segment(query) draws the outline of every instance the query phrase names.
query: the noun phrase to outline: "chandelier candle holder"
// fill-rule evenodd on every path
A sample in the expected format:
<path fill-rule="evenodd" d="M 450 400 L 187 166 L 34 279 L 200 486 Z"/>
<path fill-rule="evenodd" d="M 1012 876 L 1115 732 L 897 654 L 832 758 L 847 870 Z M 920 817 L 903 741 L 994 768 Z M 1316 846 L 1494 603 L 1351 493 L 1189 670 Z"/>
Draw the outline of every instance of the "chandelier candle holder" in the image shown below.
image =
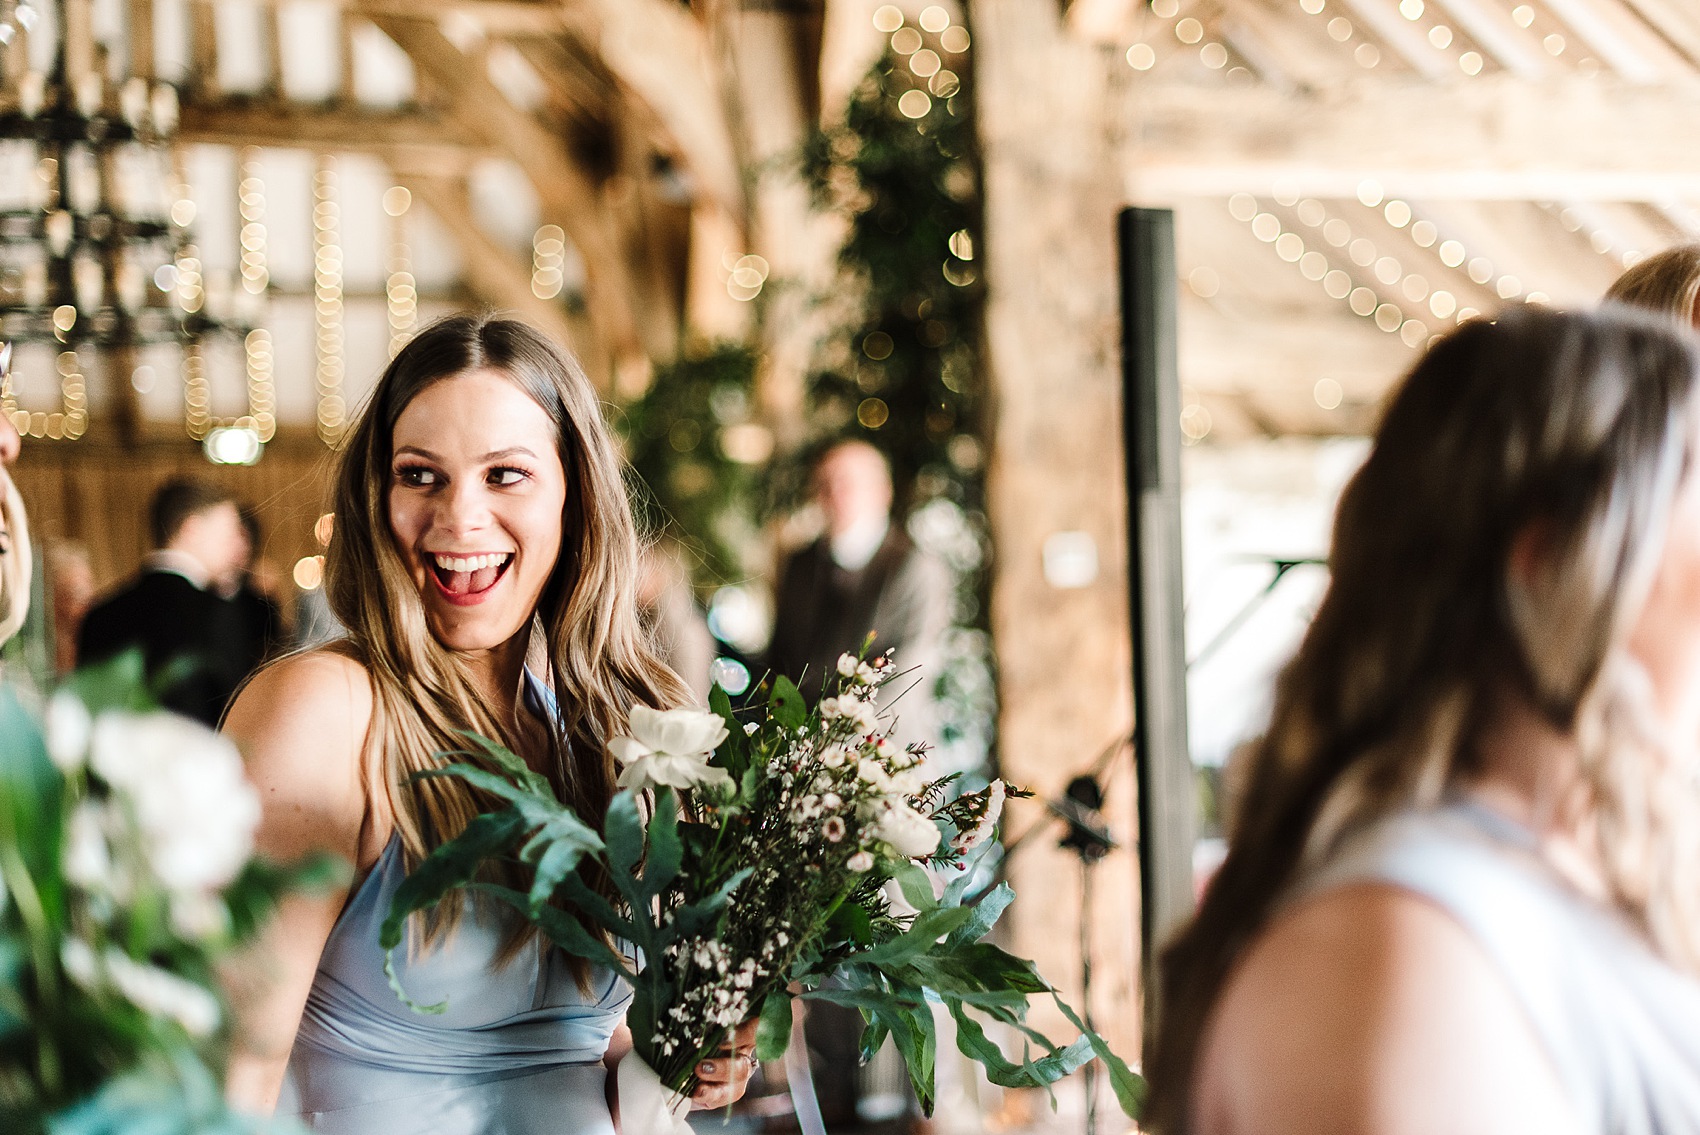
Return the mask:
<path fill-rule="evenodd" d="M 53 415 L 21 410 L 11 390 L 0 396 L 0 410 L 29 435 L 76 438 L 88 424 L 83 374 L 93 351 L 115 401 L 121 432 L 133 434 L 135 411 L 130 399 L 137 347 L 173 343 L 184 349 L 186 371 L 198 371 L 203 339 L 220 332 L 246 333 L 247 328 L 212 316 L 200 299 L 201 284 L 190 228 L 195 212 L 176 175 L 172 143 L 179 119 L 176 88 L 133 77 L 115 87 L 103 78 L 104 51 L 92 43 L 86 0 L 57 0 L 58 43 L 53 71 L 7 75 L 9 96 L 0 102 L 0 169 L 14 171 L 13 190 L 0 189 L 0 338 L 19 344 L 46 344 L 57 352 L 64 407 Z M 35 6 L 0 0 L 0 43 L 33 26 Z M 186 421 L 191 436 L 204 436 L 203 406 Z"/>

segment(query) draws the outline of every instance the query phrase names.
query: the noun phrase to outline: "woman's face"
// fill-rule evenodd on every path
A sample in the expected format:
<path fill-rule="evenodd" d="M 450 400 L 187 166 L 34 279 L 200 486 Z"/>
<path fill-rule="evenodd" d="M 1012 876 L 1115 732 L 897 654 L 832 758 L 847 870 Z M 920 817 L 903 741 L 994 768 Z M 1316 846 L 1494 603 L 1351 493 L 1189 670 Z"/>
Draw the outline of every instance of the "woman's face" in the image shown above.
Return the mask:
<path fill-rule="evenodd" d="M 430 384 L 405 407 L 394 427 L 388 505 L 391 534 L 420 594 L 432 633 L 446 648 L 462 651 L 485 651 L 505 644 L 527 627 L 561 550 L 567 484 L 553 422 L 539 405 L 501 372 L 484 368 Z"/>

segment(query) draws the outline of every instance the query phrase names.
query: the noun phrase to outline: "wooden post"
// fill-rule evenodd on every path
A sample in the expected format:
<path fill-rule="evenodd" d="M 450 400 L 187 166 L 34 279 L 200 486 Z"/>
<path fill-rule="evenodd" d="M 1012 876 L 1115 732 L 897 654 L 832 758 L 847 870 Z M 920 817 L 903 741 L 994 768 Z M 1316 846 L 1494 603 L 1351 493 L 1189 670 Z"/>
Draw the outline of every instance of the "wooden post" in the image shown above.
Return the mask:
<path fill-rule="evenodd" d="M 129 74 L 151 84 L 156 77 L 155 54 L 155 32 L 153 0 L 128 0 L 128 22 Z"/>
<path fill-rule="evenodd" d="M 190 0 L 191 28 L 191 61 L 188 87 L 196 100 L 206 100 L 218 92 L 216 14 L 211 0 Z"/>
<path fill-rule="evenodd" d="M 1115 224 L 1122 198 L 1113 152 L 1105 67 L 1094 49 L 1063 34 L 1056 0 L 977 0 L 971 6 L 975 85 L 984 170 L 985 241 L 980 264 L 987 286 L 986 332 L 989 397 L 994 406 L 986 493 L 994 548 L 991 619 L 1000 683 L 999 755 L 1007 779 L 1051 799 L 1133 731 L 1122 460 Z M 1120 846 L 1095 867 L 1095 905 L 1082 912 L 1078 859 L 1054 846 L 1061 826 L 1046 827 L 1010 856 L 1008 872 L 1019 896 L 1008 917 L 1012 948 L 1030 958 L 1079 1007 L 1081 958 L 1076 928 L 1089 917 L 1095 1018 L 1120 1053 L 1139 1050 L 1139 897 L 1132 769 L 1113 760 L 1106 771 L 1106 819 Z M 1005 828 L 1014 835 L 1050 819 L 1038 801 L 1017 801 Z"/>
<path fill-rule="evenodd" d="M 1129 208 L 1119 218 L 1121 260 L 1123 408 L 1129 536 L 1129 579 L 1135 703 L 1135 749 L 1138 774 L 1143 955 L 1146 960 L 1145 1022 L 1149 1039 L 1158 1012 L 1153 967 L 1165 937 L 1192 911 L 1192 853 L 1195 803 L 1192 768 L 1187 744 L 1186 669 L 1181 545 L 1179 400 L 1174 215 L 1171 210 Z"/>

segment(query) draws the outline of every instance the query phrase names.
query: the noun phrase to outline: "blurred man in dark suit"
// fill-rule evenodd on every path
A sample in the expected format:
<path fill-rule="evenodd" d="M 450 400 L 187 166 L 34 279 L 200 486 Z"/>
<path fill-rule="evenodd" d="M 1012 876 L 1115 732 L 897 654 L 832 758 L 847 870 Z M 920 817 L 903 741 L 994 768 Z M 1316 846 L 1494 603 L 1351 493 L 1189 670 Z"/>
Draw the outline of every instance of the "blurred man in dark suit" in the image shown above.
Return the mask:
<path fill-rule="evenodd" d="M 239 608 L 218 589 L 238 575 L 250 552 L 238 505 L 230 495 L 204 482 L 184 478 L 167 484 L 155 495 L 149 514 L 154 550 L 145 559 L 138 576 L 89 611 L 78 636 L 80 665 L 102 661 L 134 645 L 142 648 L 150 681 L 171 675 L 161 702 L 168 708 L 216 726 L 231 696 L 259 659 L 252 657 Z"/>

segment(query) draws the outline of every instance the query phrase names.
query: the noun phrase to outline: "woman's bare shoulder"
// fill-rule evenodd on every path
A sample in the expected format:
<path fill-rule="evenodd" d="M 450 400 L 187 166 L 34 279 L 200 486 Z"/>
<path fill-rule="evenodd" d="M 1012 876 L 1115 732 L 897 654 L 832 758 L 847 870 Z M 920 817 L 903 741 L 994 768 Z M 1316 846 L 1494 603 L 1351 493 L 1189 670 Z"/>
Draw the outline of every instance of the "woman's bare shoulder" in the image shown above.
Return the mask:
<path fill-rule="evenodd" d="M 1412 892 L 1379 882 L 1336 887 L 1286 911 L 1255 939 L 1225 986 L 1201 1043 L 1194 1097 L 1199 1135 L 1353 1132 L 1388 1135 L 1444 1130 L 1461 1135 L 1492 1132 L 1558 1133 L 1576 1130 L 1568 1098 L 1509 986 L 1475 939 L 1446 911 Z"/>
<path fill-rule="evenodd" d="M 260 842 L 279 854 L 323 847 L 353 857 L 368 807 L 363 753 L 374 709 L 370 674 L 357 660 L 336 652 L 322 649 L 288 656 L 264 668 L 249 681 L 227 713 L 223 729 L 243 751 L 249 776 L 260 792 L 265 809 Z"/>

